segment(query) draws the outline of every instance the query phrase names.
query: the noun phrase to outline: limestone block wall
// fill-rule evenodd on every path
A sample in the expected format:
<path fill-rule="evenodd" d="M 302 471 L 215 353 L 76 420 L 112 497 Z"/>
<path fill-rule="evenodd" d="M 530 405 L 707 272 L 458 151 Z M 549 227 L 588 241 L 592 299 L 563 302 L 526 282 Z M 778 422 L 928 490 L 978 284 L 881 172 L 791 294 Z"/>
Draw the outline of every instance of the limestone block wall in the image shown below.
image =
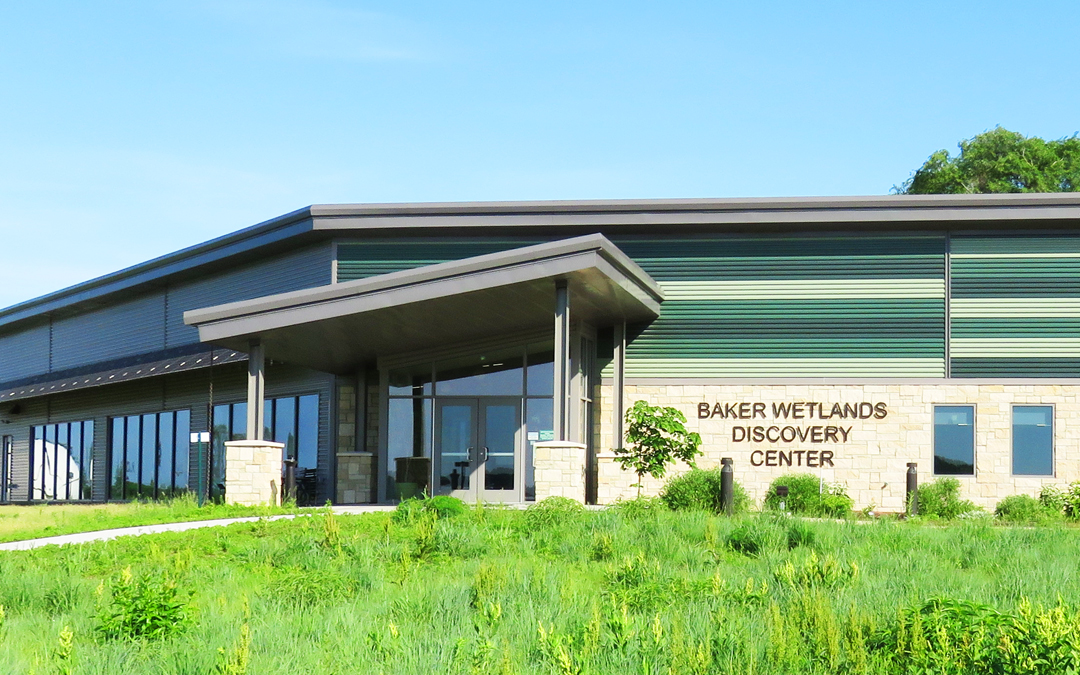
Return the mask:
<path fill-rule="evenodd" d="M 226 441 L 225 500 L 229 504 L 255 505 L 280 504 L 281 495 L 282 459 L 284 444 L 268 441 L 246 440 Z"/>
<path fill-rule="evenodd" d="M 1022 493 L 1036 496 L 1044 485 L 1080 481 L 1080 386 L 1056 384 L 965 384 L 946 381 L 926 384 L 629 384 L 624 391 L 627 406 L 640 399 L 680 409 L 688 418 L 688 427 L 702 435 L 704 455 L 697 462 L 703 468 L 718 467 L 722 457 L 733 457 L 735 477 L 759 503 L 773 479 L 792 472 L 812 473 L 826 482 L 845 484 L 858 509 L 869 507 L 885 511 L 903 511 L 906 462 L 917 462 L 920 484 L 933 480 L 933 405 L 973 405 L 975 409 L 975 476 L 957 476 L 964 497 L 990 510 L 1005 496 Z M 1055 476 L 1012 476 L 1012 406 L 1025 404 L 1054 405 Z M 607 503 L 636 495 L 635 475 L 623 471 L 612 461 L 611 387 L 603 387 L 598 413 L 601 435 L 598 457 L 598 502 Z M 773 404 L 786 404 L 815 401 L 830 411 L 832 404 L 884 403 L 885 417 L 813 420 L 805 416 L 801 419 L 773 419 Z M 821 427 L 815 444 L 809 436 L 789 442 L 736 440 L 742 433 L 736 427 Z M 751 420 L 722 417 L 699 418 L 698 405 L 750 403 Z M 643 494 L 657 494 L 663 482 L 646 479 Z M 843 427 L 847 437 L 837 430 L 827 439 L 825 427 Z M 763 404 L 765 414 L 754 417 L 754 403 Z M 670 475 L 686 470 L 686 466 L 675 466 Z M 782 465 L 781 450 L 792 465 Z M 825 462 L 822 451 L 833 453 Z"/>
<path fill-rule="evenodd" d="M 375 454 L 370 452 L 338 452 L 337 457 L 337 487 L 335 504 L 357 504 L 370 503 L 375 500 L 374 484 Z"/>
<path fill-rule="evenodd" d="M 535 443 L 534 452 L 535 500 L 539 501 L 550 496 L 562 496 L 584 503 L 585 499 L 585 483 L 586 445 L 580 443 L 565 441 L 545 441 Z"/>

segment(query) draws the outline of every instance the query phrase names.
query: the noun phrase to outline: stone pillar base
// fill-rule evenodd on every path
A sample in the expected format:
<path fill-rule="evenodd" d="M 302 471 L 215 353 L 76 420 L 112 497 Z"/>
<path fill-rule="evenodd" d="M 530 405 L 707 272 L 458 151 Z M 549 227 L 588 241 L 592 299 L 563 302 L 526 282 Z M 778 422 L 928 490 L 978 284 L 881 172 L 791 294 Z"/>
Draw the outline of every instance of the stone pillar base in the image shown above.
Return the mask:
<path fill-rule="evenodd" d="M 270 441 L 240 440 L 226 442 L 225 493 L 225 503 L 251 506 L 264 505 L 279 505 L 281 501 L 282 461 L 284 444 Z"/>
<path fill-rule="evenodd" d="M 338 452 L 337 460 L 336 504 L 363 504 L 375 501 L 375 454 L 368 452 Z"/>
<path fill-rule="evenodd" d="M 545 441 L 534 444 L 534 458 L 535 497 L 537 501 L 552 496 L 561 496 L 585 503 L 585 493 L 586 445 L 580 443 L 567 441 Z"/>

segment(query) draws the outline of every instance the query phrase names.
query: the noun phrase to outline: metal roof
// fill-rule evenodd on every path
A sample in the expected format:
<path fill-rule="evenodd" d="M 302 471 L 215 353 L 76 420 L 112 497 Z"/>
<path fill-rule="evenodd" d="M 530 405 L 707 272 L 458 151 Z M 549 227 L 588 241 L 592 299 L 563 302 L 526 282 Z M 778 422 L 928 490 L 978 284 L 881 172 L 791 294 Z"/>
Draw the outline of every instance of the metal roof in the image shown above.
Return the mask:
<path fill-rule="evenodd" d="M 568 234 L 581 233 L 589 228 L 640 229 L 668 227 L 755 229 L 761 227 L 814 227 L 872 225 L 879 227 L 941 227 L 958 225 L 988 227 L 1056 227 L 1080 225 L 1080 194 L 1076 193 L 967 195 L 752 198 L 482 202 L 313 205 L 269 220 L 263 223 L 91 280 L 0 310 L 0 327 L 48 313 L 88 303 L 119 292 L 132 291 L 238 257 L 276 246 L 284 246 L 299 237 L 328 238 L 361 232 L 461 228 L 569 228 Z"/>

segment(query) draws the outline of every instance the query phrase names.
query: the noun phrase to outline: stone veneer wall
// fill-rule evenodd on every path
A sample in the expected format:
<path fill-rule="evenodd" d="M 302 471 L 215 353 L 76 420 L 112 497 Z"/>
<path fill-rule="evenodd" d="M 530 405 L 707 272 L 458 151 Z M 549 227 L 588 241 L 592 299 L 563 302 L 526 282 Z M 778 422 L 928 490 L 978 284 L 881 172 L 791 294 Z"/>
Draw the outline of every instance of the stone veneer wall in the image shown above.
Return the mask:
<path fill-rule="evenodd" d="M 585 472 L 586 446 L 580 443 L 565 441 L 545 441 L 535 443 L 533 458 L 535 485 L 535 499 L 539 501 L 550 496 L 563 496 L 583 503 L 585 499 Z"/>
<path fill-rule="evenodd" d="M 281 500 L 282 458 L 284 444 L 268 441 L 248 440 L 226 441 L 225 498 L 227 503 L 253 506 L 258 505 L 278 505 Z"/>
<path fill-rule="evenodd" d="M 626 406 L 641 398 L 655 405 L 675 406 L 687 416 L 689 429 L 701 433 L 704 453 L 697 465 L 706 469 L 719 466 L 721 457 L 733 457 L 736 480 L 760 503 L 772 479 L 795 471 L 819 475 L 825 482 L 845 484 L 858 509 L 867 507 L 896 512 L 904 510 L 906 462 L 917 462 L 920 485 L 933 480 L 932 411 L 934 404 L 975 405 L 975 476 L 958 476 L 963 496 L 990 510 L 1005 496 L 1022 493 L 1036 496 L 1043 486 L 1080 480 L 1080 386 L 1050 384 L 966 384 L 949 382 L 925 384 L 789 384 L 785 385 L 711 384 L 628 385 L 625 390 Z M 1011 406 L 1021 404 L 1054 405 L 1055 477 L 1013 476 L 1011 472 Z M 598 500 L 601 504 L 636 495 L 635 477 L 613 463 L 610 449 L 612 442 L 611 413 L 612 389 L 604 385 L 598 412 L 602 442 L 598 454 Z M 841 425 L 852 428 L 847 443 L 756 443 L 732 441 L 732 426 L 780 426 Z M 836 403 L 885 402 L 889 414 L 884 419 L 812 420 L 772 420 L 771 404 L 804 401 Z M 751 466 L 752 450 L 832 450 L 833 467 Z M 698 419 L 698 403 L 762 402 L 769 407 L 766 419 Z M 643 494 L 657 495 L 663 482 L 646 478 Z M 687 470 L 685 466 L 676 466 L 671 473 Z"/>
<path fill-rule="evenodd" d="M 370 503 L 375 500 L 374 484 L 375 453 L 367 452 L 338 452 L 337 457 L 337 486 L 335 503 L 342 504 L 357 504 Z"/>
<path fill-rule="evenodd" d="M 337 390 L 337 398 L 338 402 L 337 419 L 336 451 L 338 454 L 356 451 L 357 432 L 356 405 L 356 386 L 349 383 L 339 383 Z"/>

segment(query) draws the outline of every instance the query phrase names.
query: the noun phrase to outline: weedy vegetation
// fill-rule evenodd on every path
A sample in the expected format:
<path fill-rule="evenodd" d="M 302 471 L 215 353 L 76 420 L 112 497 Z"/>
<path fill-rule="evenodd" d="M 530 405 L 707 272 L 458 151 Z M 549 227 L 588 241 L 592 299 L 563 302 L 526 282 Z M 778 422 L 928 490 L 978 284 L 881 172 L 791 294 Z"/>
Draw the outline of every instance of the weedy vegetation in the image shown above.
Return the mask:
<path fill-rule="evenodd" d="M 996 524 L 1007 519 L 820 521 L 768 510 L 729 518 L 698 507 L 670 510 L 661 499 L 639 498 L 596 512 L 565 500 L 546 500 L 525 509 L 406 502 L 397 512 L 344 516 L 325 511 L 307 517 L 0 555 L 0 673 L 154 673 L 175 674 L 378 673 L 703 674 L 1068 673 L 1080 668 L 1080 533 L 1063 514 L 1034 527 Z M 1032 505 L 1032 500 L 1012 500 L 1003 513 L 1028 513 Z"/>

